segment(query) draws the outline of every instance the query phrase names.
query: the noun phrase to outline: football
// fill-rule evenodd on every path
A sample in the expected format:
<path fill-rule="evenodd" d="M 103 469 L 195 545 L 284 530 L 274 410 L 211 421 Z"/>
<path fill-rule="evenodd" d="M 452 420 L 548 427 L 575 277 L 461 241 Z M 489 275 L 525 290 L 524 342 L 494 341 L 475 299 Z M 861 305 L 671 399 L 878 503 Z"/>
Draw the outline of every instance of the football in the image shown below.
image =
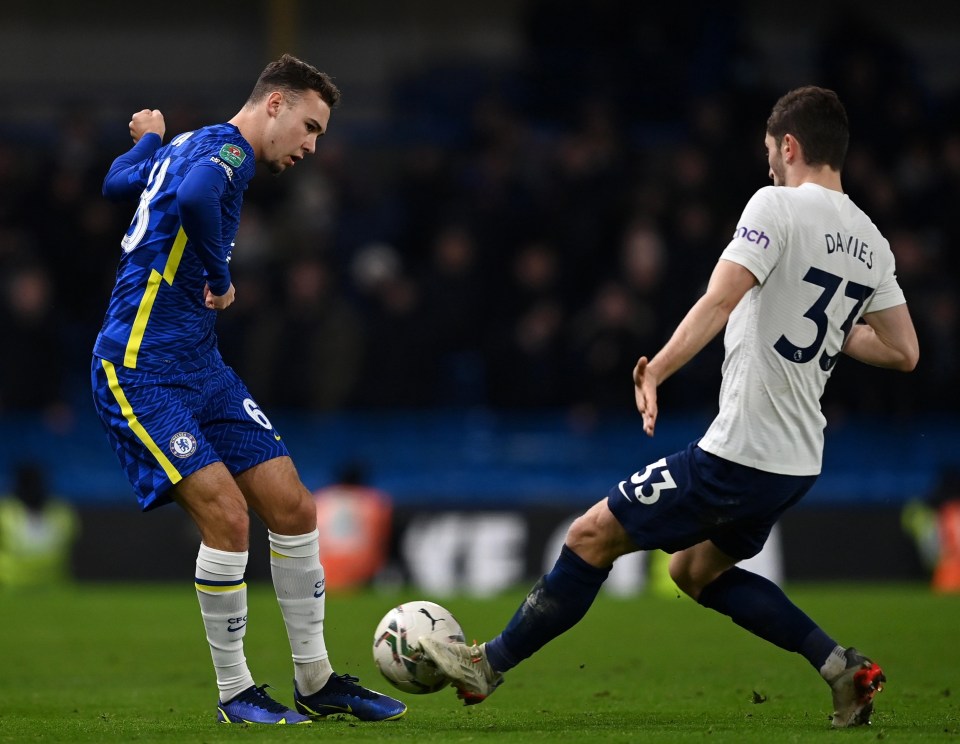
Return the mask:
<path fill-rule="evenodd" d="M 373 655 L 375 663 L 382 675 L 394 686 L 403 691 L 416 694 L 423 694 L 435 692 L 447 686 L 450 682 L 422 653 L 419 644 L 419 637 L 428 636 L 448 642 L 464 642 L 465 638 L 460 624 L 448 610 L 438 604 L 427 601 L 410 601 L 396 606 L 389 610 L 379 623 L 374 634 Z"/>

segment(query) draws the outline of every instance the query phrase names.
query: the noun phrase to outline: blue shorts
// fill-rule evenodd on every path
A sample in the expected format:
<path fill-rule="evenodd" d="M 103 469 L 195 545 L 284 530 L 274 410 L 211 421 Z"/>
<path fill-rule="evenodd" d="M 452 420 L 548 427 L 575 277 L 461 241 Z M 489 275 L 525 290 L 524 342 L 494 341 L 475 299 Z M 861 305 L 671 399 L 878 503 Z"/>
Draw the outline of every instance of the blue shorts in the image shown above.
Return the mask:
<path fill-rule="evenodd" d="M 180 368 L 160 373 L 137 371 L 94 356 L 91 371 L 94 404 L 112 445 L 144 511 L 171 503 L 171 488 L 185 477 L 214 462 L 223 462 L 231 474 L 235 475 L 263 462 L 289 453 L 279 434 L 251 397 L 244 383 L 214 349 L 189 368 Z"/>
<path fill-rule="evenodd" d="M 750 558 L 760 552 L 772 528 L 784 511 L 799 501 L 813 485 L 817 476 L 793 476 L 766 472 L 732 462 L 706 452 L 695 441 L 684 450 L 657 461 L 619 483 L 608 495 L 608 504 L 612 512 L 638 546 L 644 550 L 661 549 L 672 554 L 709 539 L 727 555 L 739 560 Z"/>

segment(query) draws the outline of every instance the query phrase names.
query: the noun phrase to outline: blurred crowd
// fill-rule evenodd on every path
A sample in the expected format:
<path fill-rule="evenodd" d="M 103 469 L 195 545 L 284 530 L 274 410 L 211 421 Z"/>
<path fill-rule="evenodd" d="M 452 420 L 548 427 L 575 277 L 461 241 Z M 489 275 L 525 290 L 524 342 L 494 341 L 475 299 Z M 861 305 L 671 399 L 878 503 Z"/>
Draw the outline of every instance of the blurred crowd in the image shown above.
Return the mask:
<path fill-rule="evenodd" d="M 261 175 L 250 185 L 231 266 L 238 299 L 217 321 L 221 350 L 265 408 L 305 411 L 474 406 L 502 409 L 559 408 L 600 413 L 634 406 L 630 372 L 638 355 L 655 353 L 702 290 L 751 193 L 768 183 L 763 137 L 768 110 L 783 91 L 766 81 L 763 56 L 721 7 L 694 30 L 667 16 L 652 27 L 637 3 L 607 3 L 607 12 L 586 16 L 566 1 L 531 4 L 524 20 L 523 59 L 501 67 L 449 59 L 395 80 L 388 119 L 359 131 L 340 131 L 337 111 L 316 155 L 279 179 Z M 960 202 L 960 95 L 934 95 L 919 74 L 917 62 L 893 34 L 855 20 L 855 35 L 840 22 L 818 42 L 816 82 L 837 90 L 847 107 L 853 132 L 843 187 L 889 237 L 921 339 L 921 362 L 914 376 L 901 376 L 842 361 L 824 403 L 837 414 L 876 413 L 906 415 L 960 410 L 951 389 L 960 375 L 956 204 Z M 0 131 L 0 276 L 2 283 L 0 411 L 39 411 L 56 420 L 87 404 L 89 356 L 112 285 L 121 239 L 136 205 L 109 203 L 99 190 L 110 161 L 127 148 L 126 121 L 98 121 L 95 101 L 65 106 L 59 120 L 34 131 Z M 723 349 L 719 339 L 664 388 L 671 410 L 713 410 Z M 185 106 L 167 112 L 168 135 L 217 120 Z M 243 101 L 215 101 L 218 120 L 228 119 Z M 345 89 L 342 108 L 351 107 L 351 90 Z"/>

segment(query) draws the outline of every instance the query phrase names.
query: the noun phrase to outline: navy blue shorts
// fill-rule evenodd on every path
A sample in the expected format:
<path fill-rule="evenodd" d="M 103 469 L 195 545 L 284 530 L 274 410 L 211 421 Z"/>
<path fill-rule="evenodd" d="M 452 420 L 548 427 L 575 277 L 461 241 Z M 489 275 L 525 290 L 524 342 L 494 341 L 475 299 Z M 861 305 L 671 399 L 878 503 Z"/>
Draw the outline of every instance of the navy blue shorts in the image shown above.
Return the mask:
<path fill-rule="evenodd" d="M 111 443 L 144 512 L 172 501 L 170 489 L 185 477 L 214 462 L 223 462 L 231 474 L 235 475 L 263 462 L 289 453 L 279 434 L 253 399 L 241 379 L 214 350 L 192 369 L 159 373 L 141 372 L 94 356 L 91 371 L 94 404 Z"/>
<path fill-rule="evenodd" d="M 608 495 L 608 504 L 612 512 L 638 546 L 643 550 L 660 549 L 672 553 L 710 539 L 721 551 L 738 560 L 750 558 L 760 552 L 772 528 L 784 511 L 799 501 L 813 485 L 817 476 L 795 476 L 771 473 L 731 462 L 700 449 L 696 441 L 685 449 L 653 463 L 619 483 Z"/>

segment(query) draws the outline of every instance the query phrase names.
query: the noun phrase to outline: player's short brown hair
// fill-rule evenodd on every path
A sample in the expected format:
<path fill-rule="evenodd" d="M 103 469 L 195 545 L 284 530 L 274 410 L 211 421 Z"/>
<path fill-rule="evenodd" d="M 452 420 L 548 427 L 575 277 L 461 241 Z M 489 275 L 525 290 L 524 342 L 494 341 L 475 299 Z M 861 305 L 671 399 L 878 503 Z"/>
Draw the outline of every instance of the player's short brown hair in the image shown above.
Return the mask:
<path fill-rule="evenodd" d="M 792 90 L 781 97 L 774 106 L 767 122 L 767 133 L 773 137 L 778 147 L 786 134 L 790 134 L 800 142 L 805 162 L 809 165 L 826 165 L 838 171 L 843 167 L 849 142 L 849 124 L 845 108 L 834 91 L 816 86 L 804 86 Z"/>
<path fill-rule="evenodd" d="M 259 77 L 248 99 L 249 104 L 258 102 L 274 91 L 279 90 L 295 95 L 308 90 L 315 90 L 324 102 L 332 109 L 340 99 L 340 91 L 328 74 L 320 71 L 311 65 L 289 54 L 283 54 L 280 58 L 268 64 Z"/>

